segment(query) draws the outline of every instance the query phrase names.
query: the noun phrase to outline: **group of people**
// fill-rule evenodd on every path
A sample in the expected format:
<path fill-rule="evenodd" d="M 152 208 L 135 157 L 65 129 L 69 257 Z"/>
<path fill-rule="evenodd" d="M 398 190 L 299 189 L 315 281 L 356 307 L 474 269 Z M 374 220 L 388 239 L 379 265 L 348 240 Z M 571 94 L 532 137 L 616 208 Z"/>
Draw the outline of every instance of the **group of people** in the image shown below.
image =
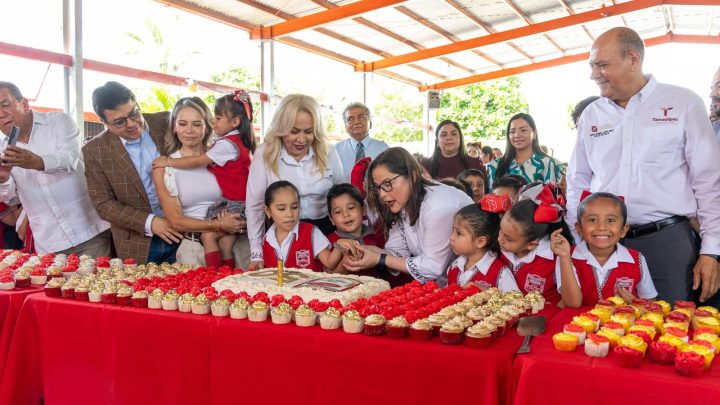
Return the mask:
<path fill-rule="evenodd" d="M 714 296 L 720 283 L 720 148 L 700 97 L 684 89 L 662 84 L 642 72 L 643 42 L 630 28 L 615 28 L 603 34 L 595 42 L 590 53 L 591 78 L 599 85 L 601 97 L 587 101 L 577 116 L 577 141 L 565 175 L 565 166 L 541 150 L 535 123 L 530 114 L 518 113 L 508 121 L 505 155 L 495 158 L 493 149 L 465 144 L 460 126 L 449 119 L 438 124 L 433 156 L 419 161 L 403 148 L 391 148 L 370 136 L 371 114 L 365 104 L 351 103 L 342 113 L 349 138 L 330 146 L 317 102 L 307 95 L 287 95 L 278 105 L 262 143 L 257 145 L 252 129 L 253 109 L 249 95 L 242 90 L 218 98 L 211 109 L 198 96 L 180 99 L 171 112 L 143 114 L 132 92 L 120 83 L 109 82 L 93 91 L 93 108 L 107 129 L 80 148 L 76 124 L 66 114 L 32 112 L 16 85 L 0 81 L 0 122 L 4 135 L 19 127 L 17 142 L 6 146 L 0 168 L 0 199 L 10 203 L 17 196 L 27 216 L 38 252 L 83 253 L 95 256 L 116 255 L 142 262 L 178 261 L 205 266 L 232 265 L 252 270 L 277 264 L 325 271 L 361 273 L 389 279 L 395 286 L 412 279 L 541 292 L 549 302 L 575 306 L 592 303 L 613 294 L 639 298 L 688 299 L 696 289 L 702 302 Z M 711 119 L 720 117 L 720 76 L 714 81 Z M 697 233 L 687 218 L 697 218 Z M 460 187 L 447 178 L 460 179 Z"/>

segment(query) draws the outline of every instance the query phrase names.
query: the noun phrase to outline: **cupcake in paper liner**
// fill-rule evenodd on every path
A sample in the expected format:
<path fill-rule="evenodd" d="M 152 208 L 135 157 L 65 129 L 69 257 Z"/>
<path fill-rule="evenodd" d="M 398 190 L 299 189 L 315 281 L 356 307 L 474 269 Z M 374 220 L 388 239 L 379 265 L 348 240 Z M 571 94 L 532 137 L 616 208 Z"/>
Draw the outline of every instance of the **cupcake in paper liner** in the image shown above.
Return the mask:
<path fill-rule="evenodd" d="M 237 298 L 230 306 L 230 318 L 235 319 L 246 319 L 248 316 L 248 312 L 249 304 L 247 300 L 243 298 Z"/>
<path fill-rule="evenodd" d="M 575 351 L 578 345 L 578 336 L 573 334 L 562 332 L 554 334 L 552 338 L 556 350 L 566 352 L 570 352 Z"/>
<path fill-rule="evenodd" d="M 120 284 L 117 291 L 116 302 L 118 305 L 127 306 L 131 304 L 131 298 L 133 294 L 133 291 L 131 287 L 125 284 Z M 77 289 L 76 292 L 77 295 Z"/>
<path fill-rule="evenodd" d="M 148 300 L 148 295 L 146 291 L 142 290 L 138 291 L 134 291 L 132 295 L 130 300 L 133 307 L 142 308 L 147 308 Z"/>
<path fill-rule="evenodd" d="M 212 302 L 211 307 L 211 312 L 213 316 L 218 317 L 224 317 L 229 315 L 230 303 L 226 296 L 221 296 Z"/>
<path fill-rule="evenodd" d="M 185 313 L 189 313 L 192 312 L 192 305 L 195 297 L 190 293 L 184 293 L 178 300 L 178 308 L 179 312 Z"/>
<path fill-rule="evenodd" d="M 320 315 L 320 325 L 322 329 L 328 330 L 339 329 L 341 326 L 341 315 L 338 309 L 330 306 L 327 310 L 323 311 Z"/>
<path fill-rule="evenodd" d="M 198 294 L 194 299 L 191 307 L 192 309 L 192 313 L 198 315 L 207 315 L 210 311 L 210 303 L 208 298 L 203 294 Z"/>
<path fill-rule="evenodd" d="M 703 356 L 693 352 L 680 352 L 675 355 L 674 364 L 676 373 L 683 376 L 696 378 L 702 376 L 704 369 L 704 361 Z"/>
<path fill-rule="evenodd" d="M 297 326 L 304 327 L 310 327 L 315 325 L 316 319 L 316 311 L 306 304 L 301 304 L 295 312 L 295 322 Z"/>
<path fill-rule="evenodd" d="M 590 334 L 585 341 L 584 345 L 585 355 L 592 357 L 605 357 L 609 354 L 610 342 L 608 338 L 604 336 L 595 334 Z"/>
<path fill-rule="evenodd" d="M 148 297 L 148 308 L 153 309 L 161 309 L 162 307 L 162 301 L 164 297 L 164 295 L 163 291 L 157 288 L 152 291 Z"/>
<path fill-rule="evenodd" d="M 163 310 L 169 311 L 173 311 L 178 310 L 178 302 L 179 296 L 174 290 L 170 290 L 162 297 L 161 304 Z"/>
<path fill-rule="evenodd" d="M 248 319 L 253 322 L 263 322 L 267 320 L 268 314 L 268 306 L 265 302 L 257 300 L 248 308 Z"/>
<path fill-rule="evenodd" d="M 359 333 L 363 331 L 364 323 L 364 318 L 355 310 L 348 310 L 343 314 L 342 319 L 343 328 L 344 332 L 349 333 Z"/>
<path fill-rule="evenodd" d="M 476 324 L 467 329 L 465 336 L 465 341 L 468 346 L 475 348 L 485 348 L 490 346 L 492 342 L 492 337 L 491 330 L 486 326 L 482 324 Z"/>
<path fill-rule="evenodd" d="M 368 336 L 377 336 L 381 335 L 385 333 L 386 325 L 386 319 L 383 315 L 377 314 L 372 314 L 366 317 L 363 329 L 363 333 Z"/>
<path fill-rule="evenodd" d="M 459 322 L 454 320 L 450 320 L 445 322 L 440 329 L 439 334 L 441 342 L 445 344 L 454 345 L 460 344 L 462 342 L 463 336 L 465 329 L 463 325 Z"/>
<path fill-rule="evenodd" d="M 407 321 L 403 316 L 393 317 L 387 324 L 386 328 L 388 336 L 392 338 L 405 338 L 408 336 L 410 324 Z"/>
<path fill-rule="evenodd" d="M 286 302 L 283 302 L 271 308 L 270 313 L 272 323 L 277 324 L 288 324 L 292 321 L 293 313 L 292 307 Z"/>

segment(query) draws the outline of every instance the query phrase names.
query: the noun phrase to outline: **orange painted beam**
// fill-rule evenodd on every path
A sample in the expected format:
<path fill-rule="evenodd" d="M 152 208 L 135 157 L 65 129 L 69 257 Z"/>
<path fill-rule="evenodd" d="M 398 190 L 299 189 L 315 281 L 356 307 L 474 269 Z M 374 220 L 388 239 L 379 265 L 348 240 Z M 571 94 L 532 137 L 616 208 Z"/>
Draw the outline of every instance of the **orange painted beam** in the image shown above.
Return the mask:
<path fill-rule="evenodd" d="M 251 39 L 268 39 L 275 38 L 295 32 L 320 26 L 335 21 L 356 16 L 362 14 L 375 10 L 405 2 L 407 0 L 362 0 L 350 4 L 330 9 L 295 19 L 276 24 L 268 27 L 255 27 L 251 30 L 250 35 Z"/>
<path fill-rule="evenodd" d="M 71 55 L 34 48 L 8 43 L 4 42 L 0 42 L 0 54 L 8 55 L 26 59 L 62 65 L 66 67 L 70 67 L 74 64 Z"/>
<path fill-rule="evenodd" d="M 665 4 L 672 5 L 717 5 L 718 0 L 636 0 L 576 14 L 496 33 L 423 50 L 387 58 L 372 62 L 362 62 L 355 65 L 355 72 L 368 72 L 436 57 L 498 43 L 504 42 L 524 37 L 543 33 L 558 29 L 581 24 L 609 17 L 616 16 Z"/>
<path fill-rule="evenodd" d="M 580 54 L 570 55 L 558 58 L 530 64 L 504 69 L 430 85 L 419 86 L 420 91 L 447 89 L 480 82 L 519 74 L 586 60 L 589 58 L 589 52 L 585 52 Z M 684 43 L 713 44 L 720 45 L 720 36 L 698 35 L 678 35 L 671 33 L 652 38 L 644 39 L 645 46 L 647 47 L 670 43 Z"/>

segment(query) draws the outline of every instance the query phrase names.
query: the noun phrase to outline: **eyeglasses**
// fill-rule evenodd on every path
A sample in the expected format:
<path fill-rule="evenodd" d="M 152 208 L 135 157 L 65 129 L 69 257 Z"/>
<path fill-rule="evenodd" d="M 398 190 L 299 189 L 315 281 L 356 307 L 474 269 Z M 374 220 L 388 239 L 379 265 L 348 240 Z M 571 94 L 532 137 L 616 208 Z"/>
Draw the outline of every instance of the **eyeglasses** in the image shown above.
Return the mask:
<path fill-rule="evenodd" d="M 390 179 L 386 180 L 382 182 L 378 185 L 373 184 L 370 186 L 371 190 L 377 190 L 379 189 L 387 193 L 388 192 L 392 192 L 393 188 L 392 182 L 396 179 L 403 176 L 399 174 L 394 177 Z"/>
<path fill-rule="evenodd" d="M 129 119 L 130 119 L 136 122 L 139 122 L 141 115 L 141 109 L 137 104 L 130 112 L 126 117 L 121 118 L 114 120 L 111 124 L 118 128 L 122 128 L 126 127 Z"/>
<path fill-rule="evenodd" d="M 368 120 L 368 116 L 364 114 L 358 114 L 360 115 L 352 116 L 348 116 L 345 120 L 347 124 L 351 124 L 357 121 L 359 122 Z"/>

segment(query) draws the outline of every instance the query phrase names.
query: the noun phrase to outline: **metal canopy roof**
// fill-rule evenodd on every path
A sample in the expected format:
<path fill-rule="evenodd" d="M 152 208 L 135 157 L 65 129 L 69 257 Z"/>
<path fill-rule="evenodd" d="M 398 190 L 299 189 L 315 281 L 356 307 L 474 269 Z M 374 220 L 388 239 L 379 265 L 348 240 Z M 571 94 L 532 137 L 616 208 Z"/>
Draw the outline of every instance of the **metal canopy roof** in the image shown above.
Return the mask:
<path fill-rule="evenodd" d="M 623 1 L 595 0 L 362 0 L 155 0 L 162 3 L 207 17 L 249 31 L 252 39 L 271 39 L 352 65 L 357 72 L 373 72 L 416 86 L 421 90 L 448 88 L 587 59 L 587 53 L 595 38 L 607 29 L 617 26 L 628 26 L 637 31 L 649 46 L 671 42 L 720 43 L 720 0 L 645 0 Z"/>

